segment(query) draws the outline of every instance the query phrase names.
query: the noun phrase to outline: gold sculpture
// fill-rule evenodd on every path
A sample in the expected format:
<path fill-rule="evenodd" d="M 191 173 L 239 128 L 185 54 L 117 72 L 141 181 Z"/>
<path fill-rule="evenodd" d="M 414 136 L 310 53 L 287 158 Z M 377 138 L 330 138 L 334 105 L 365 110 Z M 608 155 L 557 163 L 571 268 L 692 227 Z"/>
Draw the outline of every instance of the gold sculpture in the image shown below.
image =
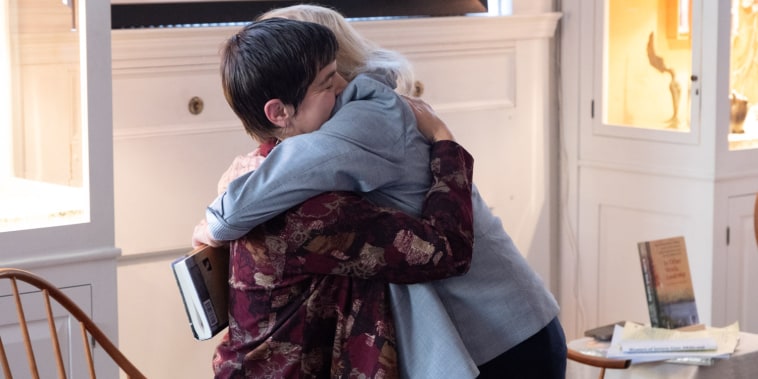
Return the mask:
<path fill-rule="evenodd" d="M 748 100 L 746 97 L 735 90 L 732 90 L 730 94 L 730 132 L 739 134 L 744 133 L 744 127 L 743 127 L 748 111 Z"/>
<path fill-rule="evenodd" d="M 663 58 L 657 55 L 656 54 L 654 46 L 654 32 L 651 32 L 647 44 L 647 54 L 650 64 L 661 73 L 669 73 L 671 80 L 669 86 L 670 93 L 671 93 L 673 113 L 671 118 L 667 121 L 669 128 L 676 128 L 679 123 L 678 112 L 679 102 L 681 94 L 681 89 L 679 84 L 676 80 L 676 75 L 674 69 L 665 65 Z"/>

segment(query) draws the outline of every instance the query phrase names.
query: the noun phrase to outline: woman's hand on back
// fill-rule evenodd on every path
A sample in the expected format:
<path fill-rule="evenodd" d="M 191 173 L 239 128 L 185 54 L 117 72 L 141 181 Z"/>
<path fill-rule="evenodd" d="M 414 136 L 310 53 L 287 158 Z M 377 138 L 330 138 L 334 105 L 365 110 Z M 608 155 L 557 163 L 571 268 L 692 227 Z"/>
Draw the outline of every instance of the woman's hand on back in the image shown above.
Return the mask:
<path fill-rule="evenodd" d="M 404 96 L 414 113 L 417 121 L 417 127 L 424 137 L 432 143 L 444 140 L 454 140 L 453 134 L 448 128 L 446 124 L 439 118 L 431 107 L 421 99 Z"/>

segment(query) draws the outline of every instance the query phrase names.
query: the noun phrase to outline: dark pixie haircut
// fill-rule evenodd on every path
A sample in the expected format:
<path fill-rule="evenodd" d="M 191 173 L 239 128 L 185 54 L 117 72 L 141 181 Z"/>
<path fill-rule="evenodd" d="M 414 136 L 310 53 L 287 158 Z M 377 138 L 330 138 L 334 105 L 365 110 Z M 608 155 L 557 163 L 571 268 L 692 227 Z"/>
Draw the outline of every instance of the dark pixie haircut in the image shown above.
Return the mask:
<path fill-rule="evenodd" d="M 225 96 L 232 109 L 241 120 L 248 134 L 260 142 L 276 138 L 280 135 L 278 128 L 267 119 L 264 110 L 265 103 L 272 99 L 280 99 L 283 103 L 294 106 L 295 112 L 303 100 L 310 85 L 315 79 L 319 71 L 336 59 L 338 44 L 334 35 L 327 27 L 314 23 L 278 18 L 273 18 L 250 23 L 226 41 L 222 49 L 221 66 L 222 85 Z"/>

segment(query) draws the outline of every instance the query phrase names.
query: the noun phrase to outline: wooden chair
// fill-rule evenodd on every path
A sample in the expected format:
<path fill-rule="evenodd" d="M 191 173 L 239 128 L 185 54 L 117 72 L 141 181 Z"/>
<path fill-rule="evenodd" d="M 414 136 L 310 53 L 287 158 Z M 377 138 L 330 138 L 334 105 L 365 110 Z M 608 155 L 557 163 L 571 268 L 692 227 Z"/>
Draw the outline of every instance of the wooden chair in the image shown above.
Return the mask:
<path fill-rule="evenodd" d="M 84 352 L 88 366 L 88 370 L 91 378 L 95 378 L 95 368 L 90 341 L 99 344 L 113 361 L 128 377 L 137 379 L 145 377 L 118 349 L 97 325 L 93 321 L 73 300 L 52 284 L 38 276 L 26 271 L 10 268 L 0 268 L 0 281 L 9 280 L 12 295 L 15 301 L 19 328 L 21 329 L 21 338 L 25 347 L 30 376 L 35 379 L 40 377 L 39 371 L 42 366 L 38 366 L 29 331 L 29 322 L 25 315 L 18 283 L 23 282 L 35 287 L 41 291 L 41 300 L 44 304 L 48 326 L 59 378 L 67 378 L 57 331 L 54 324 L 53 311 L 50 298 L 54 299 L 57 304 L 63 307 L 71 316 L 77 320 L 80 326 Z M 0 335 L 0 361 L 5 379 L 12 379 L 11 368 L 6 353 L 6 349 Z M 29 304 L 25 298 L 25 303 Z"/>
<path fill-rule="evenodd" d="M 569 347 L 568 350 L 568 359 L 583 364 L 600 368 L 599 379 L 604 379 L 606 369 L 625 369 L 629 367 L 631 363 L 631 360 L 617 359 L 603 357 L 584 354 L 576 350 Z"/>

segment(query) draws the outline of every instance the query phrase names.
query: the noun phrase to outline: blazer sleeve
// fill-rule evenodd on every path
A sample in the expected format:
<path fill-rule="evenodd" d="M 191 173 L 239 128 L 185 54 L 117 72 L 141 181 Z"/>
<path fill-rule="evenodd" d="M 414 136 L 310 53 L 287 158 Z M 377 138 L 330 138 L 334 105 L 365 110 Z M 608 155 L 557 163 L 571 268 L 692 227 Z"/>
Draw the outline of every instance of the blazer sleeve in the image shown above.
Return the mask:
<path fill-rule="evenodd" d="M 232 240 L 242 237 L 256 226 L 313 196 L 329 191 L 347 191 L 370 192 L 399 180 L 405 154 L 404 150 L 410 138 L 419 136 L 412 111 L 402 99 L 386 86 L 367 78 L 360 78 L 351 83 L 342 96 L 346 99 L 330 120 L 318 131 L 287 139 L 274 149 L 255 171 L 246 174 L 231 182 L 226 190 L 206 209 L 206 217 L 211 235 L 217 240 Z"/>
<path fill-rule="evenodd" d="M 445 278 L 466 273 L 470 266 L 473 248 L 472 175 L 473 158 L 459 145 L 451 141 L 443 141 L 433 144 L 431 165 L 434 181 L 425 198 L 422 217 L 418 219 L 393 209 L 375 206 L 369 201 L 354 193 L 330 192 L 314 197 L 262 226 L 266 235 L 278 235 L 286 245 L 286 271 L 295 274 L 301 273 L 339 275 L 368 279 L 373 278 L 401 284 L 415 283 Z"/>

